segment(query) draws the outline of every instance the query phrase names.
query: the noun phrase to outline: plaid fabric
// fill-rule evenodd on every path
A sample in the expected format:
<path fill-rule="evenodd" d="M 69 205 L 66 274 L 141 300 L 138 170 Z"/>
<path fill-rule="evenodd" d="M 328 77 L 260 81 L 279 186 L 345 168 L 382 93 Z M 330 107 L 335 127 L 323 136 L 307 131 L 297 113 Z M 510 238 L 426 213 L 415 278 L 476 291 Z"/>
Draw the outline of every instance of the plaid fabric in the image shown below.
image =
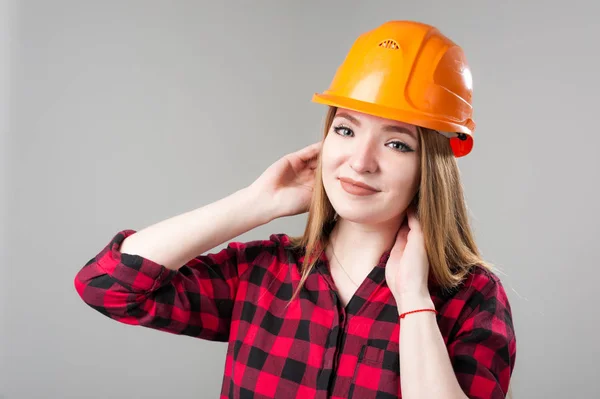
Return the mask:
<path fill-rule="evenodd" d="M 385 265 L 390 251 L 385 253 L 345 308 L 340 304 L 328 267 L 328 260 L 323 253 L 297 299 L 285 308 L 301 277 L 299 269 L 305 253 L 291 250 L 288 235 L 275 233 L 267 240 L 230 243 L 221 251 L 196 257 L 177 271 L 170 270 L 148 259 L 119 252 L 120 243 L 135 230 L 123 230 L 115 235 L 105 248 L 78 272 L 74 282 L 78 294 L 90 307 L 119 322 L 210 340 L 228 342 L 221 398 L 380 398 L 401 398 L 399 367 L 399 319 L 394 299 L 385 282 Z M 432 291 L 432 298 L 438 312 L 438 324 L 447 346 L 459 383 L 470 398 L 504 398 L 515 362 L 516 344 L 510 308 L 506 294 L 497 276 L 477 266 L 462 286 L 451 292 Z"/>

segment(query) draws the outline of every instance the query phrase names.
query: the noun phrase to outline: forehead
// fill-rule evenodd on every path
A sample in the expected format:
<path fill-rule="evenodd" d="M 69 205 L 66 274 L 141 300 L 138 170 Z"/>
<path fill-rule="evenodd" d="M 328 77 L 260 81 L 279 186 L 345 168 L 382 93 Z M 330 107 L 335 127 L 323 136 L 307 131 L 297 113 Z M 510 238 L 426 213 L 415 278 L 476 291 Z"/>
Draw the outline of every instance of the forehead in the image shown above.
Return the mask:
<path fill-rule="evenodd" d="M 417 127 L 412 124 L 381 117 L 352 110 L 341 108 L 337 108 L 335 116 L 337 118 L 342 118 L 350 120 L 350 122 L 360 125 L 367 125 L 372 127 L 395 126 L 403 128 L 415 133 L 417 132 Z"/>

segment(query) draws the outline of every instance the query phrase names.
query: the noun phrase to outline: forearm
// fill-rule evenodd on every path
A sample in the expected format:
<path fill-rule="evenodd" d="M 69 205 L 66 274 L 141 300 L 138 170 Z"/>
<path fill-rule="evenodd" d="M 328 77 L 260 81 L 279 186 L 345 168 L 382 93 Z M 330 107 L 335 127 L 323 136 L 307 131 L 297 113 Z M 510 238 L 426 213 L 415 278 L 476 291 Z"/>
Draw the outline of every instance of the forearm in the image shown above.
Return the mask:
<path fill-rule="evenodd" d="M 435 313 L 431 312 L 420 312 L 409 314 L 400 320 L 400 367 L 402 394 L 405 399 L 437 398 L 442 399 L 467 399 L 458 382 L 451 363 L 442 335 L 437 324 Z M 404 305 L 402 311 L 414 310 L 425 308 L 433 309 L 434 305 L 429 297 L 420 297 L 422 298 L 399 299 Z"/>
<path fill-rule="evenodd" d="M 173 270 L 180 268 L 190 260 L 219 245 L 252 229 L 269 222 L 274 217 L 269 202 L 257 192 L 248 188 L 244 188 L 226 197 L 202 207 L 162 221 L 145 228 L 126 238 L 121 245 L 121 252 L 129 254 L 142 256 Z"/>

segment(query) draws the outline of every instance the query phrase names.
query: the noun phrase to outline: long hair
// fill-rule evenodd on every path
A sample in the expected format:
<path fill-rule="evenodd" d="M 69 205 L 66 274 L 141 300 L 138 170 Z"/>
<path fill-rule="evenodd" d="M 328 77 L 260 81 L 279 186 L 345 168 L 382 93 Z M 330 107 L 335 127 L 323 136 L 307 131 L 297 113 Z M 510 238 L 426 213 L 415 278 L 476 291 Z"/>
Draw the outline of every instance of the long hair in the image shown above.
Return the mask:
<path fill-rule="evenodd" d="M 425 245 L 430 267 L 430 277 L 436 285 L 444 289 L 450 289 L 459 285 L 475 265 L 492 269 L 481 257 L 472 234 L 468 218 L 458 166 L 447 138 L 431 129 L 418 127 L 420 144 L 419 151 L 421 166 L 420 186 L 414 200 L 424 236 Z M 292 248 L 303 250 L 305 254 L 301 269 L 301 280 L 291 299 L 292 301 L 302 288 L 313 267 L 329 242 L 329 235 L 335 222 L 334 218 L 336 213 L 326 194 L 323 184 L 321 156 L 319 157 L 307 222 L 303 236 L 290 237 Z M 325 120 L 323 141 L 327 135 L 336 113 L 337 107 L 329 107 Z"/>
<path fill-rule="evenodd" d="M 477 265 L 491 270 L 493 266 L 482 259 L 470 227 L 459 169 L 447 138 L 431 129 L 418 127 L 420 146 L 421 177 L 419 189 L 414 199 L 425 240 L 425 247 L 430 265 L 430 274 L 435 283 L 443 289 L 451 289 L 457 287 L 469 273 L 472 268 Z M 301 269 L 301 280 L 289 303 L 298 295 L 318 259 L 329 243 L 329 235 L 335 223 L 335 211 L 327 196 L 323 185 L 321 155 L 319 157 L 307 222 L 303 236 L 290 237 L 292 248 L 305 251 L 305 255 Z M 327 136 L 338 108 L 330 106 L 325 119 L 323 139 Z M 508 386 L 507 399 L 513 399 L 512 385 Z"/>

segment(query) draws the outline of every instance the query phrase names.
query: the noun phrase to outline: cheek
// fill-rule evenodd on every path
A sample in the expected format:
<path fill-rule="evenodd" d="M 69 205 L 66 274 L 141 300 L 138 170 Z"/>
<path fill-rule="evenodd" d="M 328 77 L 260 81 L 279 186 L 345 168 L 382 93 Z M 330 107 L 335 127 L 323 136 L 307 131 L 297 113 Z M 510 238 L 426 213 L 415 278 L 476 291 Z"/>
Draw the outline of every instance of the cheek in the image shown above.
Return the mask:
<path fill-rule="evenodd" d="M 336 168 L 340 165 L 340 156 L 333 151 L 329 150 L 331 149 L 327 146 L 327 142 L 325 142 L 322 154 L 321 164 L 324 177 L 330 177 L 331 174 L 335 172 Z"/>
<path fill-rule="evenodd" d="M 394 172 L 390 174 L 391 178 L 389 182 L 389 186 L 398 196 L 412 195 L 415 190 L 419 188 L 420 182 L 420 177 L 418 168 L 414 167 L 410 167 L 406 168 L 397 168 Z"/>

